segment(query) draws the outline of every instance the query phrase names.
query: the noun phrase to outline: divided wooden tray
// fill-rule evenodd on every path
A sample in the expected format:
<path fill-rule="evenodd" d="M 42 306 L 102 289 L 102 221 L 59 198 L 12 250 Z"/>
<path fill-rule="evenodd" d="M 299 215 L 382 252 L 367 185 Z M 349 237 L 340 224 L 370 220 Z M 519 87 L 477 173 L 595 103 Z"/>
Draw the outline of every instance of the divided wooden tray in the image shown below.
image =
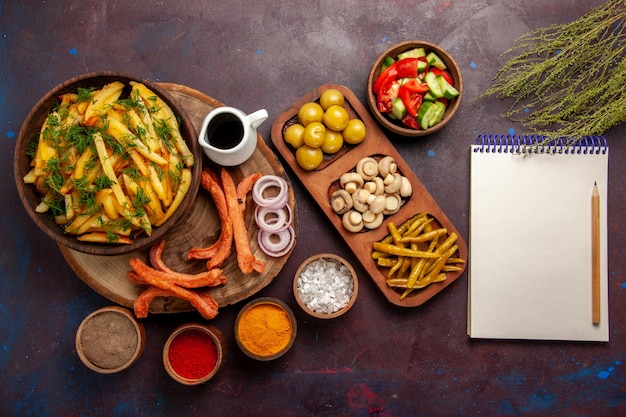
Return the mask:
<path fill-rule="evenodd" d="M 397 305 L 406 307 L 419 306 L 451 284 L 462 274 L 463 270 L 447 274 L 447 280 L 432 284 L 401 300 L 400 293 L 386 285 L 386 271 L 378 267 L 371 255 L 373 242 L 381 239 L 389 233 L 385 223 L 392 220 L 397 226 L 417 213 L 427 212 L 436 218 L 440 225 L 447 228 L 449 233 L 454 232 L 458 235 L 459 257 L 467 261 L 467 246 L 461 235 L 381 130 L 365 108 L 350 90 L 341 85 L 325 84 L 306 94 L 289 108 L 277 117 L 272 126 L 271 139 L 279 152 L 337 230 L 348 246 L 352 250 L 378 287 L 389 301 Z M 406 201 L 398 212 L 386 218 L 383 226 L 367 232 L 351 233 L 344 228 L 341 222 L 341 217 L 334 213 L 330 204 L 330 190 L 341 175 L 354 169 L 361 157 L 384 155 L 393 156 L 400 171 L 411 183 L 413 189 L 412 196 Z M 283 131 L 297 120 L 297 112 L 300 106 L 306 102 L 318 100 L 322 92 L 330 88 L 336 88 L 344 94 L 346 101 L 346 107 L 351 117 L 359 117 L 364 123 L 368 132 L 365 141 L 358 145 L 345 147 L 331 158 L 325 160 L 318 169 L 311 171 L 305 170 L 298 165 L 293 148 L 284 142 Z"/>
<path fill-rule="evenodd" d="M 147 262 L 149 249 L 116 256 L 101 256 L 83 253 L 60 245 L 61 252 L 71 267 L 84 282 L 101 295 L 122 306 L 132 307 L 134 300 L 145 287 L 131 283 L 126 274 L 130 270 L 129 261 L 131 257 L 138 257 Z M 216 240 L 220 231 L 220 221 L 212 200 L 208 192 L 201 187 L 194 204 L 185 218 L 181 219 L 165 237 L 166 244 L 163 256 L 164 260 L 173 270 L 194 273 L 205 269 L 204 261 L 187 261 L 187 251 L 193 247 L 207 246 Z M 253 214 L 254 204 L 247 204 L 246 223 L 250 233 L 251 247 L 254 254 L 265 262 L 265 271 L 261 274 L 254 272 L 245 276 L 239 271 L 234 250 L 222 266 L 228 281 L 224 286 L 204 290 L 215 299 L 220 307 L 234 304 L 251 296 L 270 284 L 283 267 L 292 251 L 280 258 L 275 258 L 265 255 L 258 246 Z M 158 84 L 184 107 L 197 132 L 206 114 L 212 109 L 224 105 L 196 90 L 181 85 L 162 83 Z M 256 151 L 250 159 L 238 167 L 228 168 L 236 182 L 254 172 L 283 176 L 290 184 L 280 163 L 259 134 Z M 193 307 L 188 302 L 172 297 L 159 297 L 152 302 L 150 309 L 150 313 L 171 313 L 192 311 Z M 289 204 L 294 214 L 294 227 L 297 231 L 297 213 L 293 189 L 289 186 Z M 206 159 L 202 162 L 207 165 Z"/>

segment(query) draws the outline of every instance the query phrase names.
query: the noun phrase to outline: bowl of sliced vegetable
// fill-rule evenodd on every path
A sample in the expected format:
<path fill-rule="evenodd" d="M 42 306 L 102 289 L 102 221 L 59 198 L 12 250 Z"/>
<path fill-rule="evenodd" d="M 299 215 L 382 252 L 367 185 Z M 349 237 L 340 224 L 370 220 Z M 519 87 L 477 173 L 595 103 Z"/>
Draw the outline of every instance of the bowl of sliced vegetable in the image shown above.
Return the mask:
<path fill-rule="evenodd" d="M 436 44 L 419 40 L 412 40 L 396 44 L 385 51 L 377 58 L 370 71 L 367 84 L 367 101 L 374 118 L 386 129 L 401 136 L 416 137 L 428 135 L 444 127 L 452 118 L 460 105 L 463 89 L 463 80 L 458 64 L 448 52 Z"/>

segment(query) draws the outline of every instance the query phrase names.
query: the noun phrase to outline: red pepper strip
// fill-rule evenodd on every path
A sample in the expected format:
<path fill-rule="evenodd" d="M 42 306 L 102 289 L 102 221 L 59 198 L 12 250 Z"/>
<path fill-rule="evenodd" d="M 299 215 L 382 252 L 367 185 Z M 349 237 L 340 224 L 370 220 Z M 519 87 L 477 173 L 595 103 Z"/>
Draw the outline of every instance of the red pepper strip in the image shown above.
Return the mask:
<path fill-rule="evenodd" d="M 407 113 L 403 119 L 402 118 L 402 123 L 406 126 L 413 129 L 418 130 L 422 129 L 421 128 L 418 123 L 415 117 L 410 116 L 410 115 L 407 111 Z"/>
<path fill-rule="evenodd" d="M 380 94 L 382 87 L 388 83 L 391 78 L 393 80 L 401 78 L 414 78 L 418 76 L 418 61 L 426 58 L 406 58 L 395 62 L 384 70 L 376 79 L 373 85 L 373 90 L 376 95 Z"/>
<path fill-rule="evenodd" d="M 389 82 L 381 87 L 380 94 L 377 95 L 377 106 L 379 111 L 383 113 L 391 112 L 392 108 L 392 103 L 394 99 L 398 97 L 400 87 L 398 82 L 394 79 L 390 79 Z"/>
<path fill-rule="evenodd" d="M 402 85 L 402 88 L 409 91 L 409 92 L 414 93 L 422 94 L 428 92 L 429 90 L 427 83 L 421 83 L 416 80 L 417 79 L 413 79 L 406 82 Z"/>
<path fill-rule="evenodd" d="M 380 93 L 383 86 L 396 79 L 397 75 L 397 71 L 396 66 L 397 62 L 395 62 L 386 68 L 377 78 L 374 83 L 372 87 L 374 93 L 378 96 Z"/>
<path fill-rule="evenodd" d="M 396 62 L 397 78 L 414 78 L 418 76 L 418 62 L 419 58 L 405 58 Z"/>
<path fill-rule="evenodd" d="M 426 83 L 420 84 L 415 80 L 411 80 L 401 85 L 399 92 L 399 96 L 404 104 L 409 115 L 413 117 L 416 117 L 419 108 L 423 100 L 423 94 L 429 91 L 429 87 Z"/>
<path fill-rule="evenodd" d="M 451 85 L 454 86 L 454 81 L 449 72 L 445 70 L 441 70 L 441 69 L 434 67 L 432 67 L 428 70 L 432 72 L 437 76 L 442 75 L 447 82 Z"/>

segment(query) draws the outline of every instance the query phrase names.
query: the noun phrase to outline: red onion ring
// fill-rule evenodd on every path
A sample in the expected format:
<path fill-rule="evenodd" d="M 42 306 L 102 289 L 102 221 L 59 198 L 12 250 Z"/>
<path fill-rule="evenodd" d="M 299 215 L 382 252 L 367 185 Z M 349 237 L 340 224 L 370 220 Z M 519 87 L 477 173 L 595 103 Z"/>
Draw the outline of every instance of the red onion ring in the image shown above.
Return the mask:
<path fill-rule="evenodd" d="M 281 177 L 274 175 L 265 175 L 256 181 L 253 187 L 253 199 L 257 205 L 262 207 L 277 208 L 283 207 L 287 204 L 288 196 L 288 186 L 285 180 Z M 278 195 L 271 197 L 263 197 L 263 192 L 268 188 L 273 186 L 279 188 L 279 191 Z"/>
<path fill-rule="evenodd" d="M 271 209 L 267 207 L 257 206 L 254 213 L 257 226 L 262 230 L 269 232 L 277 232 L 283 230 L 289 226 L 292 220 L 292 211 L 290 205 L 286 205 L 279 209 Z M 271 214 L 275 214 L 277 216 L 269 218 L 266 217 Z"/>
<path fill-rule="evenodd" d="M 268 232 L 260 230 L 258 234 L 258 242 L 261 249 L 268 255 L 274 257 L 280 257 L 289 252 L 295 242 L 295 235 L 294 230 L 290 224 L 288 227 L 278 232 Z M 278 237 L 278 242 L 271 241 L 273 236 Z"/>

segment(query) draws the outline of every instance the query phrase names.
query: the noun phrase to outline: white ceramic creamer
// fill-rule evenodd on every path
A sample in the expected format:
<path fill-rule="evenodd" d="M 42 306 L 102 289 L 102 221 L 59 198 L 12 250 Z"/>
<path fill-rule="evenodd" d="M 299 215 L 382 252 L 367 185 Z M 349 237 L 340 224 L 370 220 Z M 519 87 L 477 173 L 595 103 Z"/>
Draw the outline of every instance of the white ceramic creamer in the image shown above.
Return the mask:
<path fill-rule="evenodd" d="M 221 166 L 235 166 L 243 163 L 250 158 L 256 149 L 257 141 L 257 129 L 268 117 L 267 111 L 262 109 L 248 115 L 236 108 L 230 107 L 219 107 L 212 110 L 205 118 L 202 124 L 198 140 L 208 158 Z"/>

